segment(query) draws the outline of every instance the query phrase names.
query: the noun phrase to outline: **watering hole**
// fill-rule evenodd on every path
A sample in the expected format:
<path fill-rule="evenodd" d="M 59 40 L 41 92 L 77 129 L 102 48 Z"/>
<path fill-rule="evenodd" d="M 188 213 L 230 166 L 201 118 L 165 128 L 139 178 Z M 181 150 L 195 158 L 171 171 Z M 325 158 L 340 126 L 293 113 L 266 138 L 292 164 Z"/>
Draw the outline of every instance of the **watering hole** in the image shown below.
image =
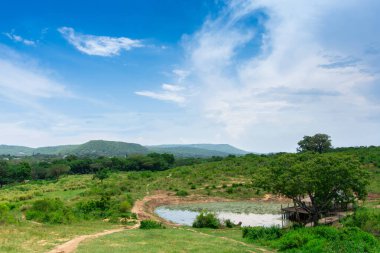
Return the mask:
<path fill-rule="evenodd" d="M 218 218 L 223 221 L 228 219 L 236 224 L 240 222 L 242 226 L 262 226 L 266 227 L 275 226 L 285 226 L 288 224 L 288 220 L 283 220 L 281 214 L 281 205 L 277 203 L 267 202 L 218 202 L 216 203 L 184 204 L 161 206 L 155 209 L 155 213 L 162 218 L 169 221 L 179 224 L 191 226 L 198 214 L 203 211 L 215 213 Z"/>

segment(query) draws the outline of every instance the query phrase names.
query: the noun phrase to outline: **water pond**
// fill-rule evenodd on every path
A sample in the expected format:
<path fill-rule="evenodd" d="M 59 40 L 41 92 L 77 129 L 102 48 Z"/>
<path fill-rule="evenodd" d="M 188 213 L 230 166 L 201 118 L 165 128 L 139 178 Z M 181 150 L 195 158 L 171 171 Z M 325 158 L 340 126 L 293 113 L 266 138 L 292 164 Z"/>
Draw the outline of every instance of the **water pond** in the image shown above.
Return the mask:
<path fill-rule="evenodd" d="M 160 217 L 175 223 L 191 226 L 197 215 L 202 211 L 206 211 L 215 213 L 219 219 L 224 220 L 229 219 L 236 224 L 241 222 L 242 226 L 263 226 L 267 227 L 272 226 L 286 226 L 287 221 L 281 219 L 280 209 L 281 205 L 277 203 L 265 202 L 218 202 L 216 203 L 184 204 L 176 205 L 161 206 L 155 209 L 155 213 Z"/>

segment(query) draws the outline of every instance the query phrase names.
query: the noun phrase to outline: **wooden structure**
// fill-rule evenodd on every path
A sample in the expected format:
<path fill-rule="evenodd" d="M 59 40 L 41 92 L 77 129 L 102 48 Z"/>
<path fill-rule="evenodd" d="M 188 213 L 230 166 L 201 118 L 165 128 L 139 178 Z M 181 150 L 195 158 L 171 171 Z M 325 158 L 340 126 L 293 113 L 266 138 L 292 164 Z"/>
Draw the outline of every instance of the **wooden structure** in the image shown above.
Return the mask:
<path fill-rule="evenodd" d="M 310 221 L 310 214 L 308 211 L 301 207 L 295 205 L 291 207 L 288 203 L 288 206 L 284 208 L 281 204 L 282 219 L 286 219 L 297 222 L 301 222 L 305 223 L 306 225 L 313 225 L 310 223 L 306 224 L 306 223 L 306 222 Z M 320 224 L 331 224 L 337 222 L 343 217 L 347 215 L 348 211 L 352 209 L 354 207 L 351 205 L 347 205 L 343 206 L 339 205 L 334 205 L 330 211 L 326 212 L 321 214 L 319 221 Z M 311 203 L 307 202 L 307 200 L 303 202 L 308 206 L 311 206 Z"/>

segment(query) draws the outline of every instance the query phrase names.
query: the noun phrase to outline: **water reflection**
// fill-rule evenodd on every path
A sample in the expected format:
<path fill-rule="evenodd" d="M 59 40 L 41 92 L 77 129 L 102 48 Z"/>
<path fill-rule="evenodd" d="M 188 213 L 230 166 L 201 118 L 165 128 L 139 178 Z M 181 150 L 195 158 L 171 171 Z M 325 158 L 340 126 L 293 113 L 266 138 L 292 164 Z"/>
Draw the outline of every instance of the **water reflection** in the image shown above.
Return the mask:
<path fill-rule="evenodd" d="M 285 226 L 287 221 L 283 221 L 281 218 L 281 214 L 266 214 L 244 213 L 239 213 L 220 211 L 222 212 L 215 212 L 218 218 L 222 220 L 230 219 L 232 222 L 237 223 L 241 222 L 242 226 L 263 226 L 267 227 L 274 226 Z M 156 209 L 155 212 L 158 216 L 175 223 L 191 226 L 199 212 L 186 210 L 174 210 L 163 206 Z"/>

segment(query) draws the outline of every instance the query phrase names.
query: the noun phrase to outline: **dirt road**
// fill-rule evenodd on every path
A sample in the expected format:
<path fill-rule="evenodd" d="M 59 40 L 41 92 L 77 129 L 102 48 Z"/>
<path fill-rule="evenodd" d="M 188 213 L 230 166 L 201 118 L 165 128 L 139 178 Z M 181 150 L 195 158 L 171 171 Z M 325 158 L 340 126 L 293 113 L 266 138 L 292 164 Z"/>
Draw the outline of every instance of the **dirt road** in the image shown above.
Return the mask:
<path fill-rule="evenodd" d="M 75 238 L 65 243 L 58 246 L 52 250 L 47 253 L 74 253 L 77 248 L 79 244 L 85 240 L 89 239 L 93 239 L 102 236 L 110 234 L 119 232 L 130 229 L 136 229 L 140 226 L 137 223 L 136 225 L 128 227 L 115 229 L 111 230 L 106 230 L 102 232 L 94 234 L 88 235 L 82 235 Z"/>

